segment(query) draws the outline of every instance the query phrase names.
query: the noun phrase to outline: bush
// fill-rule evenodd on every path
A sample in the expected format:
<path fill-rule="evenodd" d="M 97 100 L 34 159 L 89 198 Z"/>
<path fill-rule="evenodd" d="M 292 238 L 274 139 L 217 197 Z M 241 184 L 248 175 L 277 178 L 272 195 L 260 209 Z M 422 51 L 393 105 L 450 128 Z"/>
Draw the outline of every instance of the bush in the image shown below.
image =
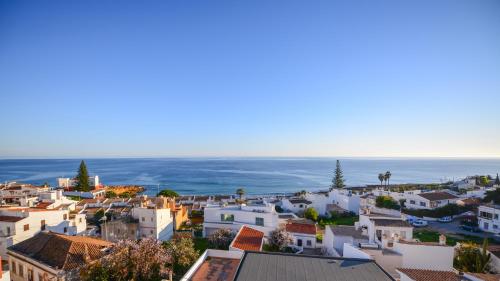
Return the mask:
<path fill-rule="evenodd" d="M 117 194 L 113 191 L 107 191 L 105 197 L 108 198 L 116 198 L 117 196 Z"/>
<path fill-rule="evenodd" d="M 470 206 L 461 206 L 454 204 L 449 204 L 447 205 L 433 210 L 421 209 L 405 209 L 404 208 L 403 213 L 414 216 L 421 217 L 427 217 L 438 218 L 448 216 L 452 216 L 460 214 L 471 210 L 473 208 Z"/>
<path fill-rule="evenodd" d="M 210 235 L 208 239 L 210 248 L 226 250 L 228 250 L 231 243 L 235 236 L 235 234 L 229 229 L 218 229 L 211 235 Z"/>
<path fill-rule="evenodd" d="M 293 237 L 284 229 L 278 229 L 273 231 L 272 230 L 269 241 L 270 243 L 271 249 L 275 249 L 279 251 L 283 251 L 288 245 L 293 243 Z"/>
<path fill-rule="evenodd" d="M 310 219 L 314 221 L 317 221 L 318 219 L 318 213 L 314 208 L 310 207 L 305 210 L 304 215 L 305 218 Z"/>
<path fill-rule="evenodd" d="M 400 209 L 400 205 L 393 199 L 389 196 L 378 196 L 376 199 L 376 207 L 380 208 L 391 209 L 399 210 Z"/>

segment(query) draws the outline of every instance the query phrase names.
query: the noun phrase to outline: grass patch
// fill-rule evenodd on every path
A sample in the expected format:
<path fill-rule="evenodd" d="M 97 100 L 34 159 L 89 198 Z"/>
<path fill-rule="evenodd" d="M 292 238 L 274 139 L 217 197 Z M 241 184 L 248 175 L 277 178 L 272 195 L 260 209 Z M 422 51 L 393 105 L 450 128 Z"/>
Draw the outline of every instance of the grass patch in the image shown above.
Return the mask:
<path fill-rule="evenodd" d="M 348 216 L 335 217 L 327 218 L 320 218 L 319 222 L 317 223 L 322 227 L 323 227 L 327 225 L 344 225 L 353 226 L 359 219 L 360 218 L 356 215 L 352 216 L 350 215 Z"/>

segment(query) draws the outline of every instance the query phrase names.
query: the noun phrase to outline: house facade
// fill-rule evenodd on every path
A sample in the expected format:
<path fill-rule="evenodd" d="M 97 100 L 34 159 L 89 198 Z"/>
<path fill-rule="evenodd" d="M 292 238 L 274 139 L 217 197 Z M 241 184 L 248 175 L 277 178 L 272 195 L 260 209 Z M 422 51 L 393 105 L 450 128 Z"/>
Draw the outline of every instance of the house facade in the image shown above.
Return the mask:
<path fill-rule="evenodd" d="M 263 202 L 259 204 L 248 204 L 221 206 L 213 206 L 209 205 L 204 208 L 203 236 L 209 235 L 218 229 L 230 229 L 235 232 L 239 231 L 240 227 L 243 225 L 247 225 L 260 231 L 264 232 L 266 236 L 278 227 L 279 219 L 278 214 L 275 210 L 274 204 Z"/>
<path fill-rule="evenodd" d="M 443 207 L 449 204 L 455 204 L 460 198 L 450 193 L 442 191 L 437 192 L 425 192 L 417 194 L 407 195 L 406 198 L 405 207 L 409 209 L 434 209 L 438 208 Z"/>
<path fill-rule="evenodd" d="M 500 218 L 499 220 L 500 212 L 500 206 L 493 204 L 487 204 L 478 206 L 478 212 L 477 216 L 479 228 L 483 231 L 493 233 L 500 233 Z"/>

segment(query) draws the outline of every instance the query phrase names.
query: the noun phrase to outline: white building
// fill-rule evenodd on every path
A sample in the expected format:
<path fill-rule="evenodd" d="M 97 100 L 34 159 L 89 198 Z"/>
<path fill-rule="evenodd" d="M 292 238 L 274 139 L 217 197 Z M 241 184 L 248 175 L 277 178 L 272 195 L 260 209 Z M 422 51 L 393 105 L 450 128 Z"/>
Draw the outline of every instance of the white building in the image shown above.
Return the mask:
<path fill-rule="evenodd" d="M 306 209 L 312 207 L 314 203 L 304 198 L 283 198 L 281 201 L 281 207 L 286 211 L 288 211 L 296 213 L 303 213 Z"/>
<path fill-rule="evenodd" d="M 413 240 L 413 228 L 407 221 L 400 217 L 395 217 L 381 214 L 371 213 L 367 209 L 367 213 L 361 214 L 359 216 L 359 221 L 355 223 L 355 227 L 363 229 L 368 237 L 369 243 L 375 243 L 384 248 L 387 247 L 387 243 L 391 244 L 395 238 L 406 240 Z"/>
<path fill-rule="evenodd" d="M 332 203 L 332 199 L 329 196 L 329 192 L 325 191 L 326 192 L 318 192 L 310 193 L 310 192 L 305 195 L 305 199 L 313 203 L 309 206 L 315 209 L 320 215 L 329 215 L 327 212 L 327 205 Z"/>
<path fill-rule="evenodd" d="M 293 245 L 303 249 L 304 248 L 316 248 L 317 246 L 316 236 L 317 232 L 317 228 L 315 223 L 304 221 L 298 221 L 290 220 L 285 226 L 286 231 L 292 235 L 293 239 Z"/>
<path fill-rule="evenodd" d="M 358 214 L 360 206 L 361 198 L 361 194 L 354 193 L 351 189 L 332 189 L 329 194 L 329 198 L 331 198 L 333 204 L 337 205 L 341 208 L 348 211 Z"/>
<path fill-rule="evenodd" d="M 479 228 L 483 231 L 493 233 L 500 233 L 500 221 L 499 217 L 500 213 L 500 206 L 493 204 L 487 204 L 479 206 L 478 211 L 478 220 Z"/>
<path fill-rule="evenodd" d="M 342 256 L 343 254 L 344 242 L 352 245 L 358 245 L 361 243 L 368 243 L 368 237 L 367 233 L 363 234 L 363 230 L 354 226 L 345 226 L 339 225 L 337 226 L 329 225 L 325 227 L 325 232 L 323 238 L 323 247 L 324 251 L 327 255 L 334 256 Z"/>
<path fill-rule="evenodd" d="M 244 204 L 235 206 L 206 206 L 204 212 L 203 235 L 205 236 L 209 235 L 218 229 L 230 229 L 236 233 L 242 225 L 247 225 L 260 231 L 264 232 L 266 236 L 278 227 L 279 219 L 278 214 L 275 210 L 274 204 L 263 202 L 259 204 L 252 204 L 248 205 Z"/>
<path fill-rule="evenodd" d="M 66 188 L 75 187 L 77 184 L 77 179 L 75 178 L 57 178 L 58 187 L 62 188 Z M 99 178 L 100 177 L 96 175 L 94 176 L 89 176 L 89 185 L 93 187 L 96 187 L 100 185 Z"/>
<path fill-rule="evenodd" d="M 405 207 L 409 209 L 434 209 L 438 208 L 443 207 L 449 204 L 456 204 L 456 201 L 460 199 L 459 197 L 447 192 L 441 191 L 436 192 L 428 192 L 412 195 L 407 195 L 406 198 Z"/>
<path fill-rule="evenodd" d="M 70 214 L 68 210 L 60 209 L 50 209 L 22 208 L 8 208 L 4 209 L 0 209 L 0 255 L 6 259 L 6 248 L 32 237 L 41 231 L 46 230 L 69 235 L 74 235 L 83 234 L 86 228 L 86 221 L 84 215 L 78 215 Z"/>
<path fill-rule="evenodd" d="M 173 236 L 174 228 L 174 219 L 169 207 L 168 198 L 158 197 L 160 198 L 156 198 L 156 204 L 153 203 L 134 207 L 131 212 L 132 217 L 138 220 L 139 226 L 139 237 L 151 237 L 163 241 L 167 241 Z"/>

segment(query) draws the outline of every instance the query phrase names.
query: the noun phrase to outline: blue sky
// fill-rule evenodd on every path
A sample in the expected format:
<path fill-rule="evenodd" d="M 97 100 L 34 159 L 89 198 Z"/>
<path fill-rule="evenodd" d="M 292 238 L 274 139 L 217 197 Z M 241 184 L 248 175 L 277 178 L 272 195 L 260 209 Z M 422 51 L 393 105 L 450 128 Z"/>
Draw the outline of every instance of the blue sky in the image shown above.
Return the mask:
<path fill-rule="evenodd" d="M 271 156 L 500 157 L 500 2 L 496 0 L 387 1 L 19 1 L 0 0 L 0 157 Z"/>

